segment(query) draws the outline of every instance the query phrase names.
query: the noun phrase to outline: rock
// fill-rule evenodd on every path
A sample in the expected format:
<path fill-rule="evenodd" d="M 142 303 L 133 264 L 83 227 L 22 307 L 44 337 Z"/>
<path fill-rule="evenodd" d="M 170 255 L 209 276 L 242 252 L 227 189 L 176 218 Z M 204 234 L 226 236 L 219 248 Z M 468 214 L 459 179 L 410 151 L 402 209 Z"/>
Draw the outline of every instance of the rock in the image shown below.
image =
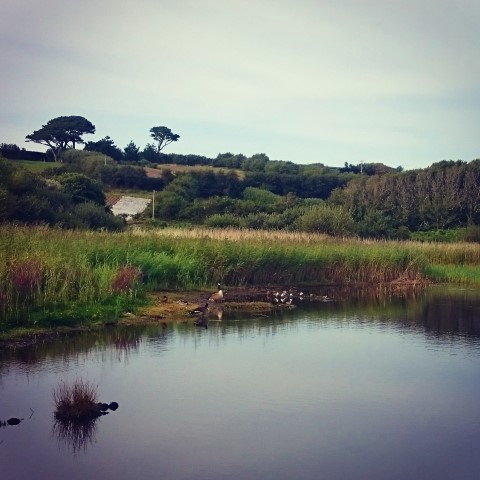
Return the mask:
<path fill-rule="evenodd" d="M 9 418 L 6 423 L 9 425 L 17 425 L 24 419 L 13 418 Z"/>

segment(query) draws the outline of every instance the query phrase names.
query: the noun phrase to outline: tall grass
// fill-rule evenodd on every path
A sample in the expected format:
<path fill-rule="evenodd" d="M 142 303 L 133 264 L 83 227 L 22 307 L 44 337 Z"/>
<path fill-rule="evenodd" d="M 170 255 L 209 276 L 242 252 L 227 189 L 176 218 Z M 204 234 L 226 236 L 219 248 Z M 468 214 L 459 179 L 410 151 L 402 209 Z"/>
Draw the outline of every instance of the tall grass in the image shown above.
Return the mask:
<path fill-rule="evenodd" d="M 53 323 L 101 318 L 107 309 L 113 316 L 132 306 L 144 291 L 158 289 L 186 289 L 212 287 L 219 281 L 228 286 L 256 284 L 344 284 L 362 282 L 422 281 L 428 279 L 479 283 L 480 246 L 471 244 L 432 244 L 416 242 L 386 242 L 334 238 L 322 234 L 230 229 L 181 229 L 169 228 L 152 231 L 136 230 L 120 233 L 74 231 L 37 227 L 0 226 L 0 307 L 1 327 L 12 323 L 29 325 L 40 319 Z M 441 276 L 431 267 L 456 265 L 458 272 Z M 471 273 L 464 276 L 467 268 Z"/>

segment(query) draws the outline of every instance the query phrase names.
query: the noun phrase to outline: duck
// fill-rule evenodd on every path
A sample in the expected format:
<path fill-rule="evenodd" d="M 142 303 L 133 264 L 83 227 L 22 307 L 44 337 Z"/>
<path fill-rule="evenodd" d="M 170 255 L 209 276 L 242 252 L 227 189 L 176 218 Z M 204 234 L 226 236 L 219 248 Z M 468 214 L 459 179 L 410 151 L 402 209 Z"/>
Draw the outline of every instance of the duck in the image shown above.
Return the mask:
<path fill-rule="evenodd" d="M 192 310 L 191 309 L 188 313 L 191 315 L 202 315 L 203 317 L 208 310 L 208 305 L 209 307 L 208 301 L 205 305 L 201 305 Z"/>
<path fill-rule="evenodd" d="M 11 426 L 16 425 L 17 425 L 24 419 L 20 419 L 18 418 L 14 417 L 7 420 L 6 423 Z"/>
<path fill-rule="evenodd" d="M 220 283 L 217 284 L 219 290 L 211 295 L 210 296 L 208 300 L 209 302 L 218 303 L 222 302 L 224 298 L 224 294 Z"/>

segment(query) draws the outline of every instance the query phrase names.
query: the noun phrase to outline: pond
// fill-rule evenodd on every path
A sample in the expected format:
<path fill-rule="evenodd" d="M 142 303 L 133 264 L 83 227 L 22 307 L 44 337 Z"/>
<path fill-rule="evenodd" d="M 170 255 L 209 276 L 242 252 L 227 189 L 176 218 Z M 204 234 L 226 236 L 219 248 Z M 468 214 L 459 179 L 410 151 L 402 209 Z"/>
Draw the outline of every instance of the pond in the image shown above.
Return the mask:
<path fill-rule="evenodd" d="M 296 309 L 282 309 L 267 316 L 225 311 L 221 322 L 210 321 L 207 329 L 184 323 L 106 329 L 100 332 L 65 337 L 23 348 L 0 350 L 0 421 L 15 417 L 23 420 L 17 425 L 4 424 L 0 429 L 1 479 L 160 479 L 408 479 L 479 479 L 480 409 L 480 294 L 469 289 L 433 287 L 419 292 L 370 296 L 359 292 L 329 291 L 328 301 L 296 301 Z M 72 428 L 55 421 L 52 391 L 59 383 L 82 379 L 97 385 L 101 402 L 118 402 L 119 408 L 81 428 Z"/>

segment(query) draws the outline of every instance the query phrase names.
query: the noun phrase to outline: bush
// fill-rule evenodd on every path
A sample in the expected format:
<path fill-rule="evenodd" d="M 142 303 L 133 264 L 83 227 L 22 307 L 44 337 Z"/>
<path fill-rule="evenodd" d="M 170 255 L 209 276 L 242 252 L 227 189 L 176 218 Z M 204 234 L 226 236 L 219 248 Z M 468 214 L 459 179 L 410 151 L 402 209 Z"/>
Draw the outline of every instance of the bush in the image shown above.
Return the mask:
<path fill-rule="evenodd" d="M 92 203 L 77 204 L 64 218 L 63 225 L 68 228 L 91 229 L 105 229 L 111 231 L 117 231 L 122 230 L 125 226 L 125 220 L 108 212 L 104 208 Z"/>
<path fill-rule="evenodd" d="M 298 229 L 302 231 L 323 233 L 336 236 L 346 236 L 352 234 L 354 230 L 354 222 L 350 214 L 346 209 L 342 207 L 323 205 L 309 207 L 297 220 L 296 225 Z"/>
<path fill-rule="evenodd" d="M 480 243 L 480 226 L 474 225 L 470 225 L 460 234 L 460 238 L 465 241 L 468 242 Z"/>
<path fill-rule="evenodd" d="M 245 223 L 244 218 L 231 214 L 215 214 L 209 217 L 205 221 L 205 225 L 212 228 L 223 228 L 230 227 L 243 228 Z"/>

